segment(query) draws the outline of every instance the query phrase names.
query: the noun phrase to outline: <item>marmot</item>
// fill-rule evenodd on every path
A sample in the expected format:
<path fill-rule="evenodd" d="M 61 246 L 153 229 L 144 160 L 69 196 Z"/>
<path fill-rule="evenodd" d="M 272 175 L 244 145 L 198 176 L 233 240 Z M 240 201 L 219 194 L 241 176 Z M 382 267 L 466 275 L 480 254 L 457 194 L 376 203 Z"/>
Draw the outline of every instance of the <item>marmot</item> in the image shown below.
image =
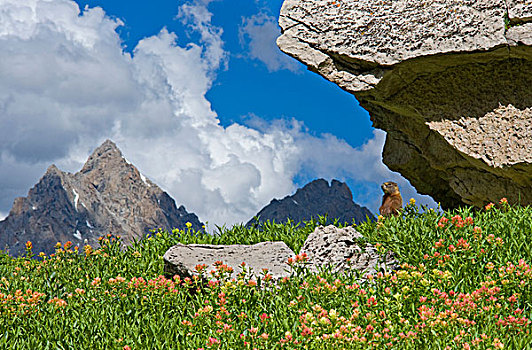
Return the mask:
<path fill-rule="evenodd" d="M 397 216 L 399 215 L 399 211 L 402 207 L 402 199 L 397 183 L 393 182 L 386 182 L 381 185 L 384 194 L 381 207 L 379 209 L 380 215 L 387 217 L 392 215 Z"/>

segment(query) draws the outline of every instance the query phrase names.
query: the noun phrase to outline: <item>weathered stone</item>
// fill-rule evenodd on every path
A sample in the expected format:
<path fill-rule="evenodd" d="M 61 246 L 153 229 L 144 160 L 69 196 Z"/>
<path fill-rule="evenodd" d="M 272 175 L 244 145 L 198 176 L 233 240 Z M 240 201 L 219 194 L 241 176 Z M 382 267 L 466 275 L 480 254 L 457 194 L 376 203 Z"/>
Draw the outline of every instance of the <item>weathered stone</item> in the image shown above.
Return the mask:
<path fill-rule="evenodd" d="M 508 8 L 508 16 L 509 20 L 515 24 L 518 24 L 526 22 L 532 22 L 532 2 L 529 0 L 505 0 Z"/>
<path fill-rule="evenodd" d="M 506 0 L 508 8 L 508 19 L 506 36 L 510 45 L 523 45 L 532 46 L 532 2 L 529 0 Z"/>
<path fill-rule="evenodd" d="M 395 268 L 396 262 L 389 256 L 381 256 L 372 245 L 365 243 L 359 243 L 364 237 L 351 226 L 340 228 L 331 225 L 317 227 L 314 232 L 310 234 L 301 249 L 300 254 L 306 253 L 308 257 L 308 263 L 307 268 L 311 271 L 315 272 L 321 269 L 325 269 L 333 273 L 338 273 L 350 271 L 359 271 L 363 274 L 373 274 L 382 270 L 390 270 Z"/>
<path fill-rule="evenodd" d="M 523 45 L 532 46 L 532 23 L 523 23 L 525 24 L 513 26 L 509 28 L 506 34 L 508 41 L 511 45 Z"/>
<path fill-rule="evenodd" d="M 56 242 L 72 241 L 74 245 L 82 245 L 86 241 L 89 245 L 98 246 L 98 237 L 109 233 L 122 236 L 124 243 L 128 244 L 140 239 L 152 229 L 160 228 L 169 229 L 185 227 L 186 222 L 190 222 L 195 230 L 203 228 L 195 214 L 188 213 L 183 206 L 177 208 L 173 199 L 155 184 L 145 177 L 131 164 L 127 161 L 114 143 L 108 140 L 93 152 L 81 170 L 74 174 L 63 172 L 54 165 L 50 166 L 46 173 L 25 198 L 17 198 L 7 218 L 0 222 L 0 250 L 6 247 L 10 255 L 24 254 L 26 241 L 32 241 L 34 252 L 53 253 Z"/>
<path fill-rule="evenodd" d="M 196 266 L 204 264 L 207 265 L 206 273 L 203 278 L 212 278 L 210 271 L 215 270 L 214 263 L 220 261 L 234 270 L 229 278 L 236 278 L 238 273 L 242 272 L 241 264 L 244 262 L 249 277 L 256 280 L 263 272 L 263 269 L 267 269 L 273 280 L 278 280 L 284 277 L 290 276 L 290 268 L 287 263 L 288 259 L 295 255 L 293 251 L 283 242 L 262 242 L 252 245 L 222 245 L 190 244 L 188 245 L 178 244 L 168 249 L 164 256 L 164 271 L 166 276 L 171 277 L 178 275 L 182 278 L 191 278 L 198 274 Z"/>
<path fill-rule="evenodd" d="M 283 51 L 301 61 L 311 69 L 355 95 L 362 107 L 368 110 L 375 127 L 385 130 L 387 134 L 382 160 L 392 170 L 401 172 L 421 194 L 429 194 L 444 207 L 454 207 L 465 204 L 480 206 L 507 196 L 511 203 L 532 204 L 532 139 L 528 128 L 532 94 L 531 4 L 526 0 L 433 0 L 429 1 L 385 0 L 352 0 L 330 1 L 284 0 L 279 21 L 283 32 L 277 43 Z M 495 137 L 512 134 L 508 142 L 494 142 Z M 446 131 L 460 127 L 459 136 Z M 477 129 L 473 131 L 465 127 L 465 120 Z M 511 115 L 510 119 L 500 119 L 501 115 Z"/>
<path fill-rule="evenodd" d="M 288 196 L 280 200 L 274 199 L 265 207 L 258 212 L 255 217 L 259 219 L 251 219 L 246 225 L 247 227 L 270 220 L 279 223 L 283 223 L 290 219 L 297 223 L 307 221 L 313 218 L 317 220 L 319 216 L 327 215 L 328 221 L 332 222 L 333 219 L 337 219 L 341 223 L 353 223 L 354 220 L 356 224 L 370 220 L 375 220 L 374 216 L 366 207 L 362 207 L 353 202 L 353 196 L 347 184 L 333 179 L 330 185 L 325 179 L 317 179 L 298 189 L 294 195 Z"/>
<path fill-rule="evenodd" d="M 461 152 L 477 159 L 481 159 L 490 166 L 501 168 L 525 161 L 532 164 L 532 152 L 530 152 L 530 143 L 532 139 L 532 107 L 521 111 L 510 105 L 506 107 L 501 107 L 479 118 L 471 118 L 463 117 L 457 120 L 432 121 L 428 123 L 430 129 L 438 132 L 454 147 Z"/>

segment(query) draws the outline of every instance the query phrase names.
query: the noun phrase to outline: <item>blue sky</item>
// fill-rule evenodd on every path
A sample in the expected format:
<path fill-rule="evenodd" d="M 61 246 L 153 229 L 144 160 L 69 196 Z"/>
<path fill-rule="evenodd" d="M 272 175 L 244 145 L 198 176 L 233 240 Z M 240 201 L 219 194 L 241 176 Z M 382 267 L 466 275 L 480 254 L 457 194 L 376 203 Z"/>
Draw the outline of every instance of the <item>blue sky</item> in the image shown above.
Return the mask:
<path fill-rule="evenodd" d="M 390 172 L 381 162 L 381 153 L 385 134 L 372 128 L 368 113 L 359 106 L 355 98 L 279 51 L 275 44 L 279 31 L 276 20 L 283 1 L 244 0 L 136 1 L 102 0 L 97 1 L 47 0 L 5 0 L 0 6 L 0 122 L 7 127 L 0 129 L 0 218 L 8 213 L 15 196 L 24 196 L 52 162 L 65 171 L 77 172 L 92 150 L 107 138 L 114 140 L 128 159 L 190 211 L 197 213 L 203 221 L 220 224 L 246 221 L 271 200 L 289 195 L 310 180 L 321 177 L 346 181 L 352 189 L 355 201 L 376 211 L 380 200 L 380 182 L 397 180 L 406 198 L 413 197 L 423 203 L 435 204 L 430 198 L 421 196 L 398 174 Z"/>
<path fill-rule="evenodd" d="M 242 33 L 245 28 L 245 21 L 253 16 L 262 15 L 276 20 L 282 4 L 280 0 L 261 1 L 245 0 L 218 0 L 210 3 L 209 8 L 213 14 L 212 24 L 223 29 L 224 48 L 228 53 L 227 69 L 221 69 L 217 72 L 213 87 L 207 92 L 207 98 L 211 102 L 223 126 L 234 122 L 245 123 L 248 116 L 253 114 L 268 120 L 283 118 L 295 118 L 305 123 L 311 133 L 330 133 L 345 140 L 353 146 L 360 146 L 373 136 L 369 116 L 352 95 L 347 93 L 334 84 L 307 70 L 305 66 L 283 54 L 275 47 L 279 59 L 285 59 L 285 65 L 281 65 L 274 70 L 268 68 L 267 64 L 249 54 L 250 36 Z M 163 27 L 177 34 L 180 44 L 197 41 L 197 35 L 176 17 L 178 13 L 179 1 L 160 0 L 150 1 L 121 1 L 113 0 L 84 1 L 76 0 L 80 8 L 100 6 L 110 15 L 124 21 L 124 26 L 118 28 L 125 49 L 131 52 L 140 39 L 158 34 Z"/>

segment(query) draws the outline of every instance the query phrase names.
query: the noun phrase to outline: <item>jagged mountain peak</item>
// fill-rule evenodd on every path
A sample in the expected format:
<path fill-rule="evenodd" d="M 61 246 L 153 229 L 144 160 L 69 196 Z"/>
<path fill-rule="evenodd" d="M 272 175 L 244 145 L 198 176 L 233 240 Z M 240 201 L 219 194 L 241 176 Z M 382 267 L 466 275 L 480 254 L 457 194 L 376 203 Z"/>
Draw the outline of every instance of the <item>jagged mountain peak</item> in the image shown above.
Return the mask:
<path fill-rule="evenodd" d="M 87 162 L 93 159 L 117 158 L 123 157 L 122 152 L 114 142 L 108 139 L 107 139 L 98 147 L 97 147 L 89 157 Z"/>
<path fill-rule="evenodd" d="M 112 141 L 110 139 L 106 139 L 101 145 L 94 150 L 92 155 L 99 154 L 103 154 L 109 152 L 116 153 L 122 156 L 122 154 L 120 150 L 116 144 Z"/>
<path fill-rule="evenodd" d="M 45 173 L 45 175 L 52 174 L 61 174 L 62 172 L 55 164 L 51 164 L 47 169 Z"/>
<path fill-rule="evenodd" d="M 124 158 L 122 153 L 115 143 L 108 139 L 94 150 L 84 165 L 80 172 L 85 173 L 93 170 L 102 168 L 110 166 L 117 166 L 124 167 L 130 164 Z"/>
<path fill-rule="evenodd" d="M 24 243 L 28 240 L 32 241 L 35 249 L 51 253 L 56 242 L 71 241 L 75 244 L 82 244 L 86 238 L 88 243 L 97 245 L 97 237 L 109 233 L 121 235 L 126 244 L 143 237 L 150 229 L 159 228 L 169 229 L 185 227 L 186 222 L 190 222 L 195 230 L 200 230 L 203 226 L 195 214 L 187 212 L 183 206 L 177 207 L 175 201 L 155 184 L 144 177 L 135 166 L 126 160 L 116 145 L 111 140 L 107 140 L 91 154 L 81 170 L 74 174 L 60 171 L 55 165 L 51 165 L 37 184 L 29 191 L 28 196 L 16 199 L 10 213 L 6 219 L 0 222 L 0 250 L 8 245 L 10 254 L 17 255 L 24 252 Z"/>
<path fill-rule="evenodd" d="M 322 178 L 316 179 L 303 186 L 303 187 L 298 189 L 294 195 L 297 195 L 298 193 L 313 192 L 326 192 L 338 194 L 347 199 L 352 200 L 353 198 L 352 193 L 347 184 L 336 179 L 332 179 L 330 183 L 326 180 Z"/>
<path fill-rule="evenodd" d="M 282 199 L 274 199 L 255 216 L 259 222 L 264 222 L 268 220 L 278 222 L 285 222 L 290 219 L 296 222 L 306 221 L 313 217 L 316 219 L 321 215 L 327 215 L 330 220 L 338 218 L 341 223 L 346 222 L 350 223 L 354 220 L 357 223 L 368 220 L 366 219 L 374 220 L 373 214 L 366 208 L 354 203 L 352 193 L 347 184 L 334 179 L 330 183 L 324 179 L 317 179 L 312 181 L 296 191 L 293 195 L 289 195 Z M 245 226 L 250 226 L 258 222 L 255 218 L 249 221 Z"/>

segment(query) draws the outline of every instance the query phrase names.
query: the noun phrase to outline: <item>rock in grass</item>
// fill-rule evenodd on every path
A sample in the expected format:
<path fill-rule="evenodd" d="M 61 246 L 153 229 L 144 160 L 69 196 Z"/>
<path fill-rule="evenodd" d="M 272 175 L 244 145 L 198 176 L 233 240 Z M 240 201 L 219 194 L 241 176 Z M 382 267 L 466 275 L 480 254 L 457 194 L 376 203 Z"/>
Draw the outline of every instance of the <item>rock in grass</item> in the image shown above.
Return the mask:
<path fill-rule="evenodd" d="M 246 270 L 251 274 L 252 279 L 256 279 L 263 273 L 263 269 L 267 269 L 273 280 L 278 280 L 284 277 L 290 276 L 289 267 L 287 260 L 296 254 L 283 242 L 263 242 L 252 245 L 224 245 L 190 244 L 188 245 L 178 244 L 168 249 L 164 256 L 164 272 L 167 277 L 179 276 L 182 278 L 191 277 L 198 274 L 198 265 L 207 265 L 203 274 L 206 279 L 215 279 L 210 271 L 216 270 L 215 263 L 221 262 L 228 267 L 233 268 L 229 278 L 236 278 L 237 274 L 242 271 L 242 264 L 244 261 Z"/>
<path fill-rule="evenodd" d="M 383 256 L 378 253 L 375 247 L 363 241 L 363 236 L 351 226 L 340 228 L 330 225 L 328 226 L 319 226 L 308 237 L 301 249 L 300 254 L 306 253 L 308 258 L 308 264 L 307 268 L 314 272 L 320 269 L 324 269 L 334 273 L 344 272 L 357 270 L 365 274 L 373 274 L 382 270 L 388 270 L 395 268 L 396 262 L 389 256 Z"/>

